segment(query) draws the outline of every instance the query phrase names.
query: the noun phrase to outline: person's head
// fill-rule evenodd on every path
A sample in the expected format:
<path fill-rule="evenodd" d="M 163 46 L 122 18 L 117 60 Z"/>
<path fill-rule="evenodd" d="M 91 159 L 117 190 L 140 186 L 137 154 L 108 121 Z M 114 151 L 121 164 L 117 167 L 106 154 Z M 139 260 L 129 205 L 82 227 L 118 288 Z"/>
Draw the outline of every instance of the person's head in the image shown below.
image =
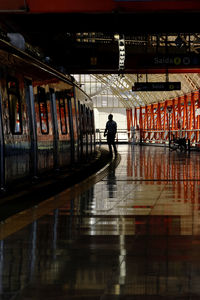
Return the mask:
<path fill-rule="evenodd" d="M 113 119 L 113 115 L 111 114 L 109 114 L 108 119 L 111 121 Z"/>

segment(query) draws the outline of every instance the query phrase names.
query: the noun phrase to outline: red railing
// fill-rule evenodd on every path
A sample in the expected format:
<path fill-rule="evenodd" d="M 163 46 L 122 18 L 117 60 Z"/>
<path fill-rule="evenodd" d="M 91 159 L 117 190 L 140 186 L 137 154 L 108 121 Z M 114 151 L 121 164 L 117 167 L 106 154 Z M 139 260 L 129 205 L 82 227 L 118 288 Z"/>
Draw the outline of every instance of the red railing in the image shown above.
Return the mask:
<path fill-rule="evenodd" d="M 134 113 L 134 122 L 133 122 L 135 131 L 134 132 L 136 141 L 144 142 L 149 143 L 168 143 L 169 139 L 185 137 L 186 139 L 190 140 L 190 143 L 197 146 L 200 145 L 200 98 L 199 91 L 196 91 L 189 94 L 173 99 L 167 100 L 161 103 L 152 104 L 144 107 L 135 108 Z"/>

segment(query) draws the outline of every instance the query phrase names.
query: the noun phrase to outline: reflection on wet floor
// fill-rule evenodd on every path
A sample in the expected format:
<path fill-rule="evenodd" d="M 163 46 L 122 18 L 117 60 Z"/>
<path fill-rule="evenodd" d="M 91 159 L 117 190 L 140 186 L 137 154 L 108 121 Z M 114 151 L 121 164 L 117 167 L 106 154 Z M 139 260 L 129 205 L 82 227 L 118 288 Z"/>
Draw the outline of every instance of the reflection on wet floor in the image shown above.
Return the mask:
<path fill-rule="evenodd" d="M 200 156 L 198 152 L 193 152 L 185 154 L 170 152 L 165 147 L 145 147 L 122 145 L 118 148 L 122 160 L 116 169 L 111 166 L 106 176 L 96 184 L 88 185 L 87 189 L 80 194 L 72 192 L 67 194 L 64 192 L 27 212 L 22 213 L 6 221 L 0 225 L 0 235 L 2 239 L 0 243 L 0 299 L 4 300 L 83 299 L 166 299 L 200 299 L 200 187 Z M 24 223 L 19 225 L 19 219 Z M 14 229 L 10 230 L 11 225 Z"/>

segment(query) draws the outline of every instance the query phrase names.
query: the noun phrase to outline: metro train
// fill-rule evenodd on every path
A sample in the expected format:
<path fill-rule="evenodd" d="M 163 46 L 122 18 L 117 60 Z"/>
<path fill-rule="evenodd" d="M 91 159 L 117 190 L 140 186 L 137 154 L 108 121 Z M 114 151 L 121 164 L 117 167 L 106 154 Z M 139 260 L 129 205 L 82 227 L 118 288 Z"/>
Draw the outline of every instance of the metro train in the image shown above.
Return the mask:
<path fill-rule="evenodd" d="M 88 95 L 76 84 L 72 76 L 64 74 L 26 53 L 13 46 L 6 41 L 0 40 L 0 184 L 2 190 L 9 187 L 13 182 L 22 181 L 24 177 L 37 178 L 42 174 L 49 171 L 63 169 L 73 164 L 88 161 L 95 152 L 95 134 L 94 115 L 92 101 Z"/>

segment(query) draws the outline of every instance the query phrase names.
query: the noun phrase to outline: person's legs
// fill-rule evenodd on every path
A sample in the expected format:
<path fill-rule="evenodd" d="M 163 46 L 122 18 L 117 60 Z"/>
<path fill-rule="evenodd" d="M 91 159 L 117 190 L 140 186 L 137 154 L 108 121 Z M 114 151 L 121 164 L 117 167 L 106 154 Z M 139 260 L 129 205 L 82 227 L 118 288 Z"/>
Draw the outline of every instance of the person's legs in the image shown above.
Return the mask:
<path fill-rule="evenodd" d="M 112 140 L 110 136 L 107 136 L 107 141 L 109 149 L 110 154 L 112 157 L 112 145 L 111 147 L 112 143 Z"/>
<path fill-rule="evenodd" d="M 112 155 L 112 147 L 110 142 L 109 145 L 108 143 L 110 155 Z"/>
<path fill-rule="evenodd" d="M 110 153 L 112 156 L 112 149 L 111 144 L 113 147 L 115 155 L 117 155 L 117 150 L 115 142 L 115 135 L 109 135 L 107 140 L 108 142 Z"/>
<path fill-rule="evenodd" d="M 115 140 L 115 135 L 113 135 L 110 137 L 110 141 L 113 147 L 115 155 L 117 155 L 117 150 Z"/>
<path fill-rule="evenodd" d="M 113 145 L 115 155 L 117 155 L 117 150 L 115 141 L 114 140 Z"/>

